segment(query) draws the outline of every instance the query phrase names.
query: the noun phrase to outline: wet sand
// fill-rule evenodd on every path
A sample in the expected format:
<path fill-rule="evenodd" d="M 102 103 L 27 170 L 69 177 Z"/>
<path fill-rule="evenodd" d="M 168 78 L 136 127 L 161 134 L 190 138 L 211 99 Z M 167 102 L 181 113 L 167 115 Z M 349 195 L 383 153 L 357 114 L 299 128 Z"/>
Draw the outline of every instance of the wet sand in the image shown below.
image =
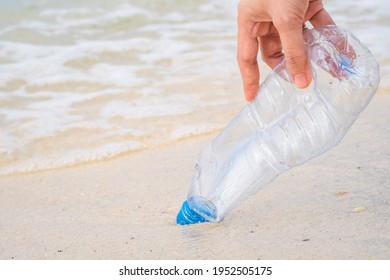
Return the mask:
<path fill-rule="evenodd" d="M 126 155 L 112 160 L 58 170 L 0 178 L 0 259 L 390 259 L 390 131 L 388 111 L 390 107 L 390 94 L 378 93 L 340 144 L 329 152 L 301 166 L 284 173 L 273 182 L 230 212 L 221 224 L 204 224 L 182 227 L 175 224 L 176 214 L 187 194 L 197 154 L 216 134 L 190 139 L 166 146 Z"/>

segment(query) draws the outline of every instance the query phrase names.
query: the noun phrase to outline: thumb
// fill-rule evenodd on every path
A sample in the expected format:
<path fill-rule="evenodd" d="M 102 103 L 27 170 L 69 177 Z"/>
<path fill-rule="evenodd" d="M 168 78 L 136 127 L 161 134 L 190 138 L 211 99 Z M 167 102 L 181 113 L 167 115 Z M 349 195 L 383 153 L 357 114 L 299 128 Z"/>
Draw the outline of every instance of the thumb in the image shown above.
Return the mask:
<path fill-rule="evenodd" d="M 311 72 L 308 57 L 304 43 L 302 25 L 300 24 L 296 26 L 291 26 L 291 25 L 287 28 L 282 28 L 278 30 L 284 52 L 285 57 L 288 69 L 293 80 L 296 86 L 300 88 L 306 88 L 310 84 L 311 80 Z"/>

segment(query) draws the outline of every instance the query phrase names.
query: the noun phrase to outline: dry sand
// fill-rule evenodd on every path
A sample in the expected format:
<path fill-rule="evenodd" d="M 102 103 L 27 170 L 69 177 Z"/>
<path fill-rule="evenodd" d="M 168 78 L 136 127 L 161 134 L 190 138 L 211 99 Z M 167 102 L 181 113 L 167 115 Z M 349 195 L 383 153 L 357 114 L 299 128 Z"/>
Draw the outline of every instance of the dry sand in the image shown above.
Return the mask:
<path fill-rule="evenodd" d="M 201 149 L 212 139 L 213 135 L 190 139 L 167 146 L 132 154 L 108 161 L 54 171 L 0 178 L 0 259 L 390 259 L 390 95 L 378 93 L 341 143 L 329 152 L 301 166 L 282 174 L 278 179 L 234 209 L 221 224 L 203 224 L 183 227 L 175 225 L 175 216 L 187 194 L 196 158 Z"/>

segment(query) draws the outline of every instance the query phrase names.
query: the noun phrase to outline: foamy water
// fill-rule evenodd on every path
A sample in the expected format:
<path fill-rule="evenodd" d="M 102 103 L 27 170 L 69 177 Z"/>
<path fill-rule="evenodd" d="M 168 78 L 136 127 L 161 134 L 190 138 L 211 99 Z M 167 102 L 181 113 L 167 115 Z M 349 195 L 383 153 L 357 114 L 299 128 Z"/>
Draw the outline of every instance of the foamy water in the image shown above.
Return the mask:
<path fill-rule="evenodd" d="M 244 104 L 238 68 L 236 64 L 236 10 L 237 0 L 185 1 L 162 0 L 154 1 L 135 1 L 115 0 L 81 1 L 40 0 L 34 1 L 12 0 L 1 0 L 0 16 L 0 175 L 49 169 L 112 157 L 126 153 L 222 129 Z M 384 0 L 375 2 L 367 1 L 324 1 L 337 23 L 351 30 L 368 45 L 382 65 L 382 87 L 389 87 L 389 52 L 387 48 L 390 42 L 387 7 Z"/>

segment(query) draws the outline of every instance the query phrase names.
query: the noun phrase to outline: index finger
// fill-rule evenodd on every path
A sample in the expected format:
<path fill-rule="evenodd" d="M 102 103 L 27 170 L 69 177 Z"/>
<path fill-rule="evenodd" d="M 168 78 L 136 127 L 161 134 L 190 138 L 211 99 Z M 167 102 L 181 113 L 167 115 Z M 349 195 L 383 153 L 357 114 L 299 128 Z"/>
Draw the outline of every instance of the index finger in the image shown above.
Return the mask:
<path fill-rule="evenodd" d="M 237 59 L 242 79 L 245 97 L 247 101 L 252 101 L 255 97 L 257 93 L 259 86 L 260 73 L 257 60 L 257 56 L 259 48 L 259 43 L 257 37 L 253 37 L 249 32 L 250 28 L 249 23 L 242 21 L 239 16 L 238 27 L 238 38 L 237 55 Z"/>

